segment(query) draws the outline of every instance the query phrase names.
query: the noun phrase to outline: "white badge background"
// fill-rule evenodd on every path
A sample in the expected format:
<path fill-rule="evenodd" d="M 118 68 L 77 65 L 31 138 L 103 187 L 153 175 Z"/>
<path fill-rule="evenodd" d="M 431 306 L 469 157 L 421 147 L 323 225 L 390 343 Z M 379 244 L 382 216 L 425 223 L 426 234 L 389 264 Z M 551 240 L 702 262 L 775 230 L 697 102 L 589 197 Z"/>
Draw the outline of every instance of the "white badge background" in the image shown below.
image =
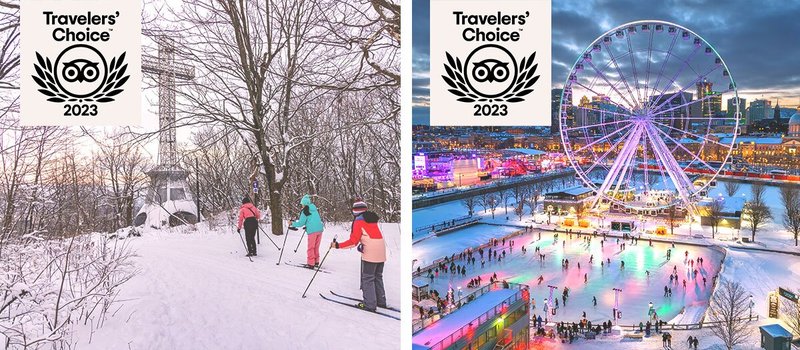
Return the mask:
<path fill-rule="evenodd" d="M 430 0 L 430 125 L 437 126 L 545 126 L 550 125 L 551 104 L 550 100 L 551 80 L 551 4 L 549 0 Z M 534 91 L 526 96 L 524 102 L 508 103 L 508 116 L 474 116 L 475 104 L 456 101 L 458 97 L 447 91 L 450 87 L 444 81 L 441 76 L 446 74 L 444 66 L 447 51 L 463 62 L 474 48 L 487 43 L 495 43 L 506 47 L 518 61 L 536 51 L 535 63 L 539 65 L 535 74 L 541 76 L 534 86 Z M 503 14 L 512 15 L 530 13 L 524 25 L 499 26 L 502 31 L 515 31 L 522 28 L 518 42 L 468 42 L 462 39 L 462 31 L 468 26 L 456 25 L 454 11 L 461 11 L 465 14 L 496 14 L 500 10 Z M 494 25 L 474 26 L 483 31 L 494 32 L 498 26 Z"/>
<path fill-rule="evenodd" d="M 141 126 L 141 1 L 77 0 L 24 0 L 20 5 L 21 62 L 21 106 L 20 117 L 22 125 L 99 126 Z M 66 103 L 49 102 L 46 96 L 39 92 L 40 86 L 30 77 L 35 75 L 36 52 L 54 61 L 65 48 L 78 43 L 92 45 L 103 54 L 108 62 L 126 52 L 125 61 L 128 65 L 126 73 L 131 78 L 121 87 L 125 90 L 114 97 L 115 102 L 97 103 L 98 116 L 64 116 Z M 46 25 L 44 11 L 51 11 L 55 14 L 74 15 L 85 15 L 90 12 L 94 15 L 110 15 L 119 12 L 115 25 L 87 25 L 63 26 L 77 32 L 85 32 L 87 27 L 92 31 L 106 31 L 110 29 L 110 40 L 106 42 L 98 41 L 54 41 L 53 30 L 61 26 Z"/>

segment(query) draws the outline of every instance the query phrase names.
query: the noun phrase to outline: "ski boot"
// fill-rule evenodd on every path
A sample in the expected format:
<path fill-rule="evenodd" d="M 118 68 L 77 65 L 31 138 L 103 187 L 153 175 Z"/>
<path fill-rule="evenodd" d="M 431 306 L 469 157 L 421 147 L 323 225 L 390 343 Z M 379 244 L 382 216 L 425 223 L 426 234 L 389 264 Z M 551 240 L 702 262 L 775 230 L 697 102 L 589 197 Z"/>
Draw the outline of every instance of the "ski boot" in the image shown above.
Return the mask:
<path fill-rule="evenodd" d="M 356 307 L 363 310 L 372 312 L 376 312 L 376 309 L 368 309 L 364 303 L 362 302 L 358 302 L 360 303 L 355 304 L 355 308 Z"/>

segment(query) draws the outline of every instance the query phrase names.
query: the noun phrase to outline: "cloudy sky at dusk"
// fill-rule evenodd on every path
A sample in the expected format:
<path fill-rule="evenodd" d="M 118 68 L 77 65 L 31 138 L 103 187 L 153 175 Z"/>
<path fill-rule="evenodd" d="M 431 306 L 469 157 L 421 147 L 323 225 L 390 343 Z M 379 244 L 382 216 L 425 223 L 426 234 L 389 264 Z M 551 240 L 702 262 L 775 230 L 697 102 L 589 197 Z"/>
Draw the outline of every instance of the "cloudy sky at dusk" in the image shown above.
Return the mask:
<path fill-rule="evenodd" d="M 553 43 L 552 50 L 552 64 L 553 88 L 561 87 L 572 64 L 585 47 L 603 33 L 619 25 L 636 20 L 655 19 L 677 23 L 696 32 L 715 47 L 728 66 L 737 82 L 739 96 L 751 101 L 756 98 L 780 99 L 780 105 L 795 107 L 800 103 L 800 45 L 798 41 L 800 34 L 800 1 L 721 1 L 707 0 L 675 1 L 626 1 L 569 0 L 552 2 Z M 429 0 L 413 0 L 413 57 L 413 120 L 415 124 L 428 122 L 429 69 Z"/>

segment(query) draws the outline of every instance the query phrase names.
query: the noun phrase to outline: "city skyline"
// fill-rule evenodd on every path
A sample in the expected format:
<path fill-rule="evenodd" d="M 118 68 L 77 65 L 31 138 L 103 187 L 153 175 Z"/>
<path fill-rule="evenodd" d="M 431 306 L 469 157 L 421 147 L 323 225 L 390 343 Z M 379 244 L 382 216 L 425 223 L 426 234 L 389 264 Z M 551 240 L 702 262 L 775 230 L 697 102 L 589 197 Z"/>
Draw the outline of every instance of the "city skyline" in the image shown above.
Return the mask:
<path fill-rule="evenodd" d="M 781 33 L 800 33 L 800 24 L 795 21 L 792 14 L 800 10 L 800 1 L 786 2 L 771 1 L 760 4 L 758 13 L 747 12 L 753 3 L 741 1 L 722 4 L 706 1 L 690 4 L 674 4 L 655 6 L 651 3 L 628 1 L 609 3 L 602 1 L 585 2 L 565 1 L 552 3 L 553 39 L 552 83 L 554 88 L 561 88 L 572 62 L 592 40 L 609 29 L 631 21 L 643 19 L 658 19 L 678 23 L 697 32 L 714 45 L 729 66 L 737 83 L 739 97 L 746 99 L 748 103 L 757 99 L 771 100 L 773 107 L 779 99 L 782 108 L 796 108 L 800 103 L 800 74 L 790 69 L 794 57 L 800 54 L 797 47 L 784 46 Z M 412 91 L 413 97 L 412 118 L 413 124 L 427 124 L 429 117 L 429 0 L 413 0 L 412 78 Z"/>

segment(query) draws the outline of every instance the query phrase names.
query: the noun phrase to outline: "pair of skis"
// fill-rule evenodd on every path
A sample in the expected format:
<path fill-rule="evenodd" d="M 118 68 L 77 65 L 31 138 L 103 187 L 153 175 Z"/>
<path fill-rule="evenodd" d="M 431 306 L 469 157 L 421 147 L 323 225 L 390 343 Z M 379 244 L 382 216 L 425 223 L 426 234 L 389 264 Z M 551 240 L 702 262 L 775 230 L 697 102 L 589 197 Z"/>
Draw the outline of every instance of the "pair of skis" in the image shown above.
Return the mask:
<path fill-rule="evenodd" d="M 283 262 L 284 265 L 293 266 L 306 269 L 311 270 L 313 271 L 317 269 L 317 267 L 311 265 L 305 264 L 299 264 L 288 262 Z M 327 274 L 331 274 L 331 272 L 327 270 L 320 269 L 319 272 L 325 273 Z"/>
<path fill-rule="evenodd" d="M 400 320 L 400 317 L 389 313 L 382 310 L 400 313 L 399 309 L 392 307 L 378 307 L 378 310 L 374 311 L 371 311 L 360 308 L 353 304 L 342 300 L 343 299 L 350 301 L 363 302 L 361 299 L 342 295 L 336 293 L 332 291 L 328 291 L 336 298 L 326 296 L 321 293 L 318 294 L 325 300 L 350 307 L 354 309 L 360 310 L 376 314 L 397 320 Z"/>

